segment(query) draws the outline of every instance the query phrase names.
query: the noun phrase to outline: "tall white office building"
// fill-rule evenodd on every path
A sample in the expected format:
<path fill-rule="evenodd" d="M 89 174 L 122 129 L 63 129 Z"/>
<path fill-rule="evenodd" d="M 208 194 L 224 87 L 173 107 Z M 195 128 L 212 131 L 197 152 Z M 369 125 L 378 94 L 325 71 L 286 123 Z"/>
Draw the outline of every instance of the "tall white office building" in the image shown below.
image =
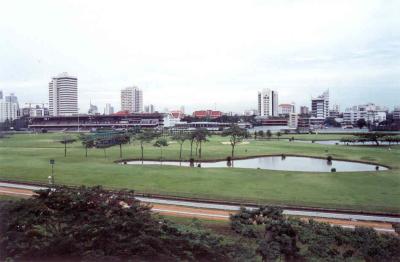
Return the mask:
<path fill-rule="evenodd" d="M 259 116 L 270 117 L 279 115 L 278 108 L 278 94 L 276 91 L 268 89 L 264 89 L 260 92 L 258 92 L 258 112 Z"/>
<path fill-rule="evenodd" d="M 311 109 L 311 113 L 312 117 L 320 119 L 324 119 L 328 117 L 329 117 L 329 90 L 327 90 L 321 95 L 315 98 L 312 98 Z"/>
<path fill-rule="evenodd" d="M 128 87 L 121 90 L 121 110 L 123 111 L 127 111 L 131 113 L 138 113 L 143 112 L 143 92 L 139 88 L 132 86 L 134 87 Z"/>
<path fill-rule="evenodd" d="M 77 77 L 71 76 L 65 72 L 53 78 L 52 79 L 49 84 L 49 111 L 51 116 L 68 116 L 78 114 L 78 98 Z"/>
<path fill-rule="evenodd" d="M 1 91 L 0 106 L 0 123 L 2 123 L 6 121 L 7 120 L 11 121 L 17 119 L 18 117 L 18 111 L 19 107 L 17 98 L 14 94 L 10 94 L 10 96 L 6 96 L 4 100 L 2 96 L 3 95 Z"/>

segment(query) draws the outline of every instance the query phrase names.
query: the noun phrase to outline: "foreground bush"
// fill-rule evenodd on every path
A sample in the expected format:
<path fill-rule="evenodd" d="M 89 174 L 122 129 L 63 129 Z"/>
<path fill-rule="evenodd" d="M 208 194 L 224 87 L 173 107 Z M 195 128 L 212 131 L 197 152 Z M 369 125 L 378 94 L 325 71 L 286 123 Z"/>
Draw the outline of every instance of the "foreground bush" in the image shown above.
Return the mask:
<path fill-rule="evenodd" d="M 400 237 L 393 235 L 381 234 L 377 234 L 375 230 L 361 227 L 354 230 L 345 229 L 341 227 L 333 226 L 326 223 L 321 223 L 311 220 L 306 222 L 295 218 L 287 218 L 282 215 L 282 210 L 274 207 L 262 207 L 254 210 L 241 209 L 239 213 L 231 216 L 231 228 L 240 235 L 250 238 L 255 239 L 258 244 L 257 253 L 262 257 L 264 261 L 272 261 L 284 259 L 284 261 L 341 261 L 351 259 L 355 259 L 355 261 L 400 261 Z"/>
<path fill-rule="evenodd" d="M 179 260 L 230 261 L 236 256 L 235 251 L 241 249 L 225 243 L 222 238 L 200 230 L 189 230 L 171 224 L 163 220 L 154 218 L 150 212 L 150 207 L 142 204 L 133 198 L 131 193 L 124 191 L 114 193 L 98 188 L 89 188 L 69 189 L 60 187 L 55 191 L 40 191 L 38 196 L 5 205 L 0 212 L 0 261 L 9 258 L 19 261 L 79 261 L 83 260 L 96 261 L 175 261 Z"/>
<path fill-rule="evenodd" d="M 236 214 L 231 216 L 231 227 L 234 233 L 228 237 L 217 236 L 196 226 L 175 225 L 152 214 L 149 206 L 141 203 L 134 198 L 132 192 L 123 191 L 117 192 L 106 191 L 99 187 L 71 189 L 61 187 L 53 191 L 39 191 L 36 197 L 0 205 L 0 261 L 8 260 L 13 261 L 257 261 L 261 260 L 266 261 L 400 261 L 400 237 L 393 235 L 377 234 L 373 229 L 361 228 L 350 230 L 339 227 L 333 227 L 328 224 L 285 217 L 279 207 L 262 207 L 254 210 L 242 209 Z"/>

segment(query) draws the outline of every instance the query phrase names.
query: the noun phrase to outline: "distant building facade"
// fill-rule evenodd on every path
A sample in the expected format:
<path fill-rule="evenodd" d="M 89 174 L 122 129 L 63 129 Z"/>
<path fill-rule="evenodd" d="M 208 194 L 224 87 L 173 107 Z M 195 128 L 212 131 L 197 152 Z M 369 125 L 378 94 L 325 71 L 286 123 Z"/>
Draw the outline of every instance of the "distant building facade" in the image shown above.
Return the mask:
<path fill-rule="evenodd" d="M 21 113 L 21 117 L 36 117 L 49 116 L 49 109 L 45 107 L 44 108 L 44 103 L 42 106 L 38 105 L 37 105 L 33 107 L 28 107 L 22 108 Z"/>
<path fill-rule="evenodd" d="M 115 129 L 113 130 L 133 128 L 162 128 L 164 118 L 163 114 L 154 113 L 156 114 L 132 114 L 128 112 L 120 112 L 112 115 L 85 115 L 63 116 L 58 116 L 30 117 L 28 127 L 33 130 L 66 130 L 73 131 L 78 130 L 78 124 L 80 129 L 81 130 L 91 130 L 100 128 Z"/>
<path fill-rule="evenodd" d="M 155 112 L 155 108 L 153 104 L 148 104 L 150 105 L 146 105 L 144 108 L 144 112 L 147 113 L 153 113 Z"/>
<path fill-rule="evenodd" d="M 97 106 L 90 103 L 89 109 L 88 112 L 89 115 L 95 115 L 99 113 L 98 111 L 98 107 Z"/>
<path fill-rule="evenodd" d="M 306 106 L 301 106 L 300 109 L 300 114 L 303 115 L 309 115 L 310 111 L 309 113 L 309 108 Z"/>
<path fill-rule="evenodd" d="M 143 112 L 143 92 L 138 87 L 132 86 L 134 87 L 128 87 L 121 90 L 121 111 L 127 111 L 131 113 L 139 113 Z"/>
<path fill-rule="evenodd" d="M 388 109 L 377 106 L 376 105 L 372 103 L 368 103 L 368 104 L 356 106 L 350 107 L 352 108 L 347 108 L 343 114 L 343 123 L 349 125 L 354 125 L 356 124 L 358 120 L 363 119 L 369 124 L 378 123 L 386 120 L 387 114 L 387 110 Z"/>
<path fill-rule="evenodd" d="M 71 76 L 65 72 L 53 78 L 52 79 L 49 84 L 49 111 L 51 116 L 68 116 L 78 114 L 78 82 L 77 77 Z"/>
<path fill-rule="evenodd" d="M 299 116 L 295 113 L 290 113 L 289 116 L 288 123 L 288 127 L 294 129 L 296 129 L 298 126 L 298 122 Z"/>
<path fill-rule="evenodd" d="M 295 104 L 293 103 L 291 104 L 281 104 L 278 106 L 279 110 L 279 114 L 284 115 L 290 115 L 291 113 L 295 113 Z"/>
<path fill-rule="evenodd" d="M 12 93 L 8 96 L 3 97 L 3 94 L 1 90 L 0 109 L 0 123 L 2 123 L 6 121 L 6 120 L 11 121 L 12 121 L 18 118 L 18 116 L 19 106 L 17 97 Z"/>
<path fill-rule="evenodd" d="M 396 106 L 393 112 L 393 120 L 398 121 L 400 121 L 400 106 L 397 107 Z"/>
<path fill-rule="evenodd" d="M 248 109 L 250 110 L 245 110 L 243 113 L 243 115 L 248 116 L 257 116 L 258 114 L 258 110 L 254 109 Z"/>
<path fill-rule="evenodd" d="M 18 118 L 18 104 L 10 102 L 4 101 L 5 100 L 0 100 L 0 123 L 4 122 L 7 120 L 11 121 L 14 120 Z"/>
<path fill-rule="evenodd" d="M 278 93 L 275 91 L 268 89 L 263 89 L 262 91 L 258 92 L 258 112 L 259 116 L 266 117 L 275 117 L 279 115 L 278 108 Z"/>
<path fill-rule="evenodd" d="M 315 98 L 312 98 L 311 105 L 311 114 L 313 118 L 324 119 L 328 117 L 329 117 L 329 90 L 327 90 L 321 95 Z"/>
<path fill-rule="evenodd" d="M 198 110 L 193 112 L 193 117 L 200 118 L 209 118 L 214 119 L 222 116 L 224 114 L 220 111 L 210 110 Z"/>
<path fill-rule="evenodd" d="M 104 114 L 106 115 L 110 115 L 114 113 L 114 107 L 110 106 L 112 105 L 108 103 L 105 105 Z"/>

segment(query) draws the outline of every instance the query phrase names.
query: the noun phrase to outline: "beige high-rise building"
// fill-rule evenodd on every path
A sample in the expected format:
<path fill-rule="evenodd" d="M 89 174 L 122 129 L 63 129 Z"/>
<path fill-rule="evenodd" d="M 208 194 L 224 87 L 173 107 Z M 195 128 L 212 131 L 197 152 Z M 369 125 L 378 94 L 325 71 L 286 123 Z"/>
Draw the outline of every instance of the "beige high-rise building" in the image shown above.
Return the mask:
<path fill-rule="evenodd" d="M 49 84 L 49 112 L 51 116 L 68 116 L 78 114 L 78 96 L 77 81 L 77 77 L 71 76 L 65 72 L 53 78 L 52 79 Z"/>
<path fill-rule="evenodd" d="M 143 112 L 143 92 L 138 87 L 132 86 L 134 87 L 128 87 L 121 90 L 121 110 L 123 111 L 127 111 L 131 113 L 138 113 Z"/>

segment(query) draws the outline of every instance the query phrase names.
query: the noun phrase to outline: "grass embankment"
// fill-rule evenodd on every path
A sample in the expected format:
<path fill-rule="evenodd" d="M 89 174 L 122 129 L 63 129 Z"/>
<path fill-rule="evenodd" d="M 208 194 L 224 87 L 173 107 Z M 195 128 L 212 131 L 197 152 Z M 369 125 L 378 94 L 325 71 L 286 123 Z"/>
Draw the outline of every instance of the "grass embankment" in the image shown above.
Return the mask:
<path fill-rule="evenodd" d="M 64 157 L 63 145 L 57 142 L 64 134 L 28 134 L 24 135 L 16 135 L 0 140 L 0 179 L 6 179 L 22 181 L 38 181 L 47 183 L 50 170 L 49 159 L 55 158 L 55 183 L 78 185 L 101 185 L 111 188 L 131 188 L 141 192 L 189 197 L 210 198 L 226 200 L 251 201 L 267 204 L 279 204 L 337 208 L 348 208 L 358 210 L 400 212 L 400 146 L 393 146 L 391 151 L 384 147 L 331 146 L 307 143 L 293 143 L 286 141 L 259 141 L 249 140 L 249 144 L 242 144 L 237 146 L 236 156 L 241 157 L 274 154 L 290 154 L 323 157 L 330 155 L 334 158 L 362 161 L 369 161 L 391 166 L 392 170 L 375 172 L 317 173 L 245 169 L 211 168 L 193 168 L 155 165 L 151 166 L 117 165 L 113 162 L 119 159 L 119 147 L 107 148 L 107 158 L 104 158 L 103 150 L 90 149 L 88 158 L 85 158 L 85 151 L 79 141 L 68 146 L 67 157 Z M 210 142 L 203 145 L 203 160 L 225 159 L 230 153 L 230 146 L 222 144 L 229 138 L 213 137 Z M 140 158 L 140 148 L 137 142 L 123 146 L 123 158 Z M 179 145 L 174 143 L 166 147 L 163 154 L 166 159 L 175 160 L 179 158 Z M 145 159 L 158 159 L 161 151 L 147 143 L 145 150 Z M 187 141 L 184 145 L 184 158 L 188 159 L 191 150 Z"/>

